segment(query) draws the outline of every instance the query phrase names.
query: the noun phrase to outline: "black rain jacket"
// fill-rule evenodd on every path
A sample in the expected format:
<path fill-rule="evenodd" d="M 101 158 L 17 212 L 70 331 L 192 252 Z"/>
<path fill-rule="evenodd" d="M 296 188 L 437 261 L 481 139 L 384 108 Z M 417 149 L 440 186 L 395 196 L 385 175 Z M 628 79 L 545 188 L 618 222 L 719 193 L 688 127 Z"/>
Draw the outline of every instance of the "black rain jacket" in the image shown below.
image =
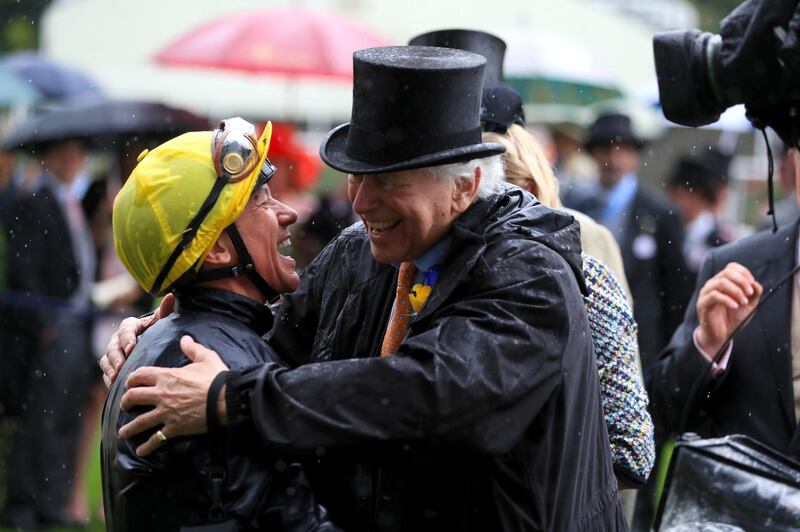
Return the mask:
<path fill-rule="evenodd" d="M 285 298 L 278 312 L 271 345 L 294 369 L 289 370 L 270 365 L 232 374 L 227 381 L 226 399 L 230 424 L 256 432 L 269 448 L 294 456 L 306 454 L 311 484 L 336 523 L 348 530 L 495 530 L 625 530 L 599 396 L 597 371 L 584 304 L 578 224 L 570 216 L 542 206 L 530 194 L 508 186 L 502 192 L 477 201 L 453 224 L 450 250 L 438 280 L 395 357 L 378 357 L 394 297 L 397 269 L 374 261 L 363 226 L 357 223 L 335 239 L 305 271 L 299 289 Z"/>
<path fill-rule="evenodd" d="M 219 354 L 230 368 L 240 368 L 279 360 L 260 336 L 272 325 L 272 314 L 267 306 L 228 291 L 212 289 L 189 289 L 178 295 L 177 311 L 158 322 L 144 333 L 109 393 L 104 409 L 101 458 L 106 526 L 111 532 L 176 531 L 182 527 L 208 523 L 212 487 L 208 478 L 212 466 L 225 466 L 226 476 L 221 492 L 221 500 L 228 518 L 236 520 L 242 530 L 261 529 L 283 531 L 335 530 L 326 522 L 324 510 L 316 504 L 300 465 L 281 460 L 270 454 L 255 440 L 223 430 L 216 434 L 218 452 L 210 446 L 209 435 L 170 439 L 161 449 L 146 457 L 137 457 L 134 449 L 151 435 L 153 431 L 129 440 L 117 438 L 118 429 L 142 411 L 121 412 L 119 406 L 130 372 L 142 366 L 180 367 L 190 363 L 179 347 L 180 337 L 188 335 Z"/>

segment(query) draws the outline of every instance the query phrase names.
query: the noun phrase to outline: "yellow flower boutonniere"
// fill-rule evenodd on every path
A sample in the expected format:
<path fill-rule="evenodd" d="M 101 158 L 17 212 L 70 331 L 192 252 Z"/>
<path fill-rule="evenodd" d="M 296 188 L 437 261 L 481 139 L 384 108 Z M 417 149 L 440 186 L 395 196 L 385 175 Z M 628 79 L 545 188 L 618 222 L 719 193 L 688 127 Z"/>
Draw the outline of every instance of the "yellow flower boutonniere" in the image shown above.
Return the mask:
<path fill-rule="evenodd" d="M 432 286 L 417 283 L 410 289 L 409 298 L 414 314 L 418 314 L 425 304 L 432 290 Z"/>

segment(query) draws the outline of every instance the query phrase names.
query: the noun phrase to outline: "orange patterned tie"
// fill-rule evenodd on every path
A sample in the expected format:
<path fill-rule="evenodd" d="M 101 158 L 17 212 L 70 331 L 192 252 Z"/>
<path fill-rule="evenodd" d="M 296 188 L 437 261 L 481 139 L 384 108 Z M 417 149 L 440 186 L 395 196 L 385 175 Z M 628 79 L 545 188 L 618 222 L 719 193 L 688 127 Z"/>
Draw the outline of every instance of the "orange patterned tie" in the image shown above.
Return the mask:
<path fill-rule="evenodd" d="M 409 296 L 410 291 L 417 269 L 412 262 L 402 262 L 399 271 L 397 283 L 396 295 L 393 312 L 384 337 L 380 355 L 382 357 L 395 355 L 400 345 L 407 334 L 412 316 L 412 308 Z"/>

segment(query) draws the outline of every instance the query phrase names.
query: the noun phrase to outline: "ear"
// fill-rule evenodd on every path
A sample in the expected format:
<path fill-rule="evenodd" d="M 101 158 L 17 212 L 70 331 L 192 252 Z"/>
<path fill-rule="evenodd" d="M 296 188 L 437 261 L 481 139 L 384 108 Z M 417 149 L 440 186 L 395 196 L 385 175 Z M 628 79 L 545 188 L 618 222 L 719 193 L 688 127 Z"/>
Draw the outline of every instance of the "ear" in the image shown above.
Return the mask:
<path fill-rule="evenodd" d="M 232 243 L 227 233 L 223 232 L 218 239 L 212 246 L 202 266 L 208 266 L 212 268 L 217 268 L 232 265 L 234 260 L 235 255 Z"/>
<path fill-rule="evenodd" d="M 461 214 L 466 211 L 473 202 L 477 196 L 477 192 L 481 181 L 481 167 L 476 167 L 474 173 L 474 178 L 471 180 L 463 178 L 455 178 L 452 196 L 453 209 L 456 213 Z"/>
<path fill-rule="evenodd" d="M 526 179 L 525 181 L 525 185 L 524 189 L 531 193 L 533 195 L 538 198 L 539 191 L 537 186 L 533 179 Z"/>

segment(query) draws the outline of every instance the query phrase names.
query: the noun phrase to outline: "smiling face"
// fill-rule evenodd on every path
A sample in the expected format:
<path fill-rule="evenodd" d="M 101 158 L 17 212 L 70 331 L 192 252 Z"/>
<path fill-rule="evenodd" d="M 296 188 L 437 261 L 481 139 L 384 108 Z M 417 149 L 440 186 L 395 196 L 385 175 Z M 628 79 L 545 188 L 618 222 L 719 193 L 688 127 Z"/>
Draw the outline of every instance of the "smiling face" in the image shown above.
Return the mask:
<path fill-rule="evenodd" d="M 289 256 L 291 249 L 289 228 L 297 219 L 297 213 L 292 209 L 271 196 L 269 188 L 266 184 L 254 191 L 244 210 L 235 223 L 238 230 L 256 266 L 256 270 L 271 287 L 280 293 L 293 292 L 299 284 L 299 277 L 295 269 L 295 260 Z M 248 279 L 246 282 L 254 288 Z M 239 279 L 246 280 L 246 276 Z M 234 257 L 237 263 L 238 258 Z"/>
<path fill-rule="evenodd" d="M 475 198 L 480 177 L 478 173 L 474 180 L 439 178 L 424 170 L 410 170 L 394 173 L 371 175 L 348 175 L 348 195 L 353 204 L 353 209 L 361 218 L 365 225 L 370 242 L 372 254 L 376 261 L 387 264 L 413 260 L 421 256 L 446 235 L 455 219 L 466 210 Z"/>

